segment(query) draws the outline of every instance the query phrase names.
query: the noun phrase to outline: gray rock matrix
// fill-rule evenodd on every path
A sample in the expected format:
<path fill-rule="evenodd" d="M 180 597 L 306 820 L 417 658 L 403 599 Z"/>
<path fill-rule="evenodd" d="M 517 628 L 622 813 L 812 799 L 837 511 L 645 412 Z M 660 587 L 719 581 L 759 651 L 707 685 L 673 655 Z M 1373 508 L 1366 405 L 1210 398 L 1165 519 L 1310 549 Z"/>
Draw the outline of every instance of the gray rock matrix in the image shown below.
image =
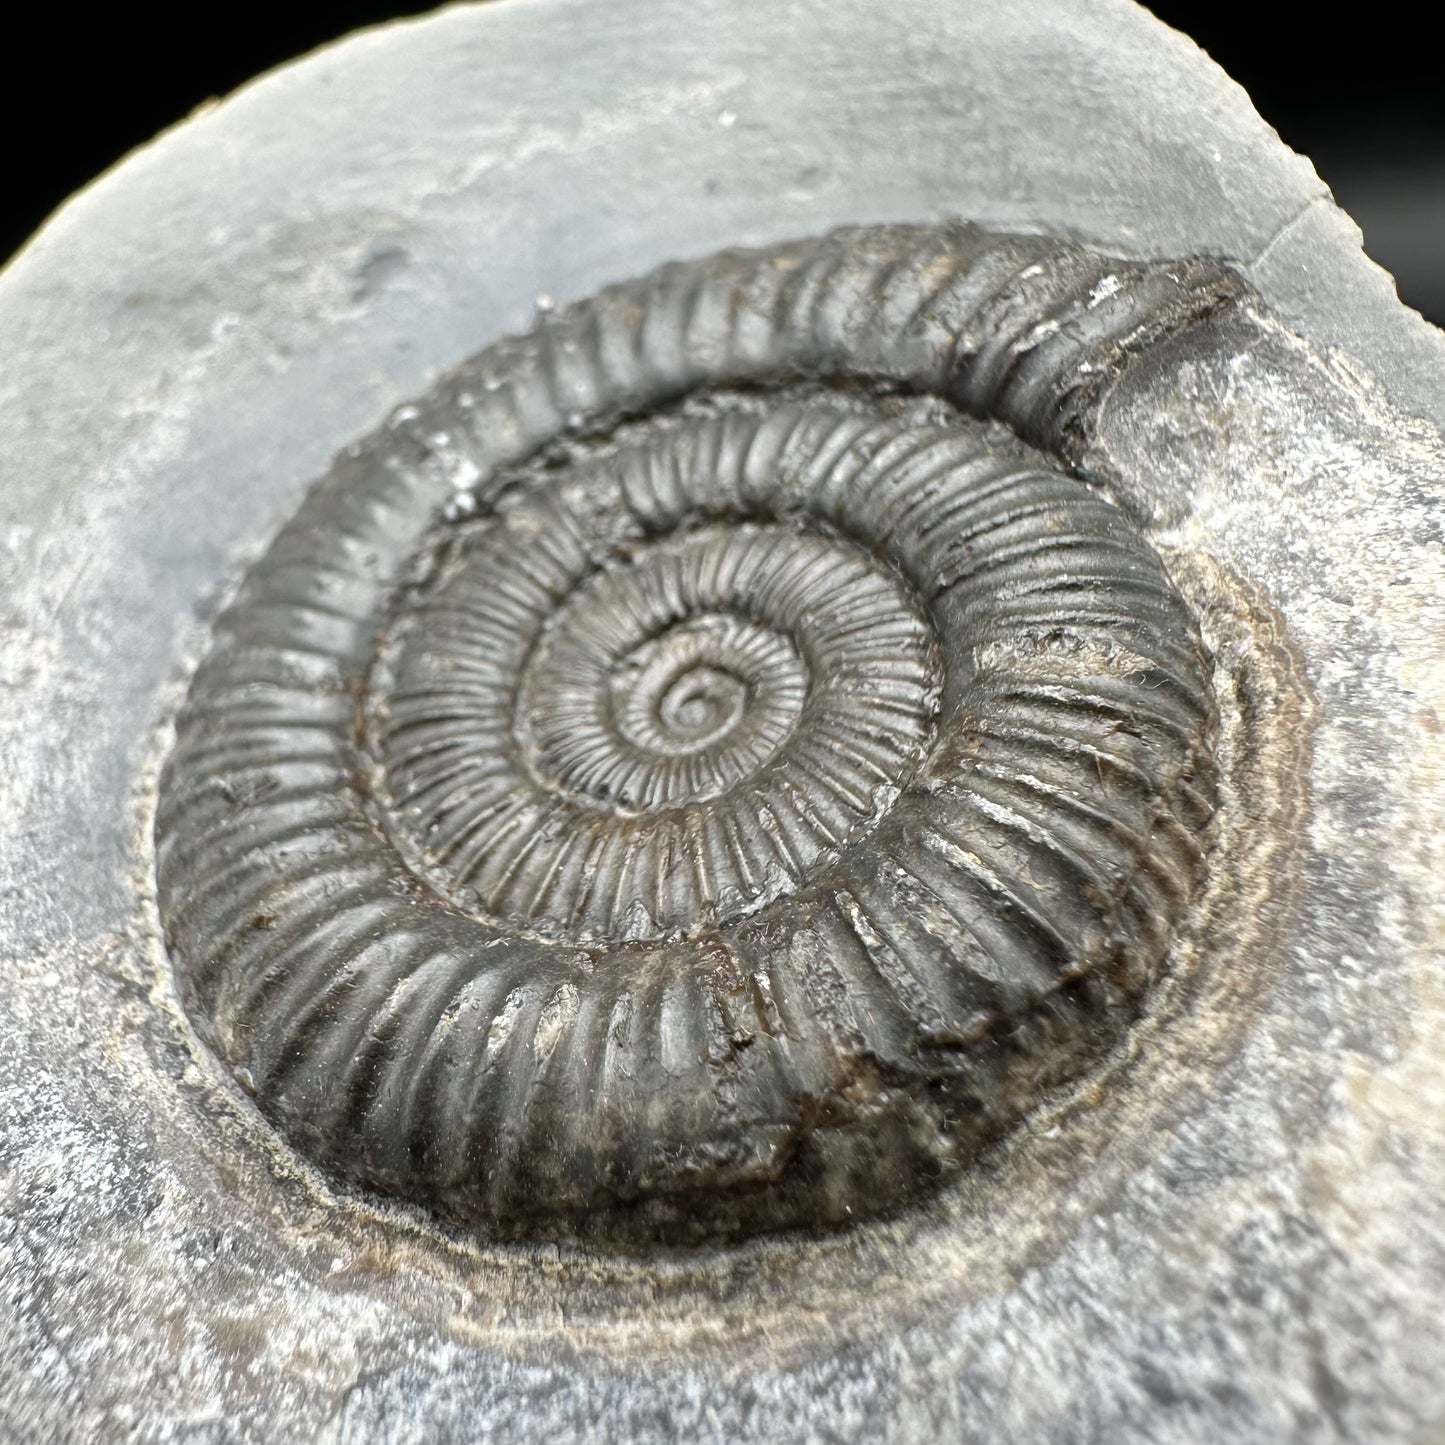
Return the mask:
<path fill-rule="evenodd" d="M 0 706 L 0 1437 L 22 1440 L 1433 1440 L 1445 1421 L 1445 989 L 1441 975 L 1445 342 L 1398 303 L 1319 183 L 1191 44 L 1119 0 L 739 6 L 699 0 L 500 0 L 355 38 L 266 78 L 139 153 L 69 204 L 0 276 L 0 500 L 5 638 Z M 1152 910 L 1047 871 L 1047 832 L 991 834 L 988 846 L 1082 938 L 1106 930 L 1076 1009 L 1049 1009 L 1059 959 L 1038 928 L 996 948 L 1034 983 L 986 997 L 977 953 L 966 998 L 912 995 L 865 1021 L 795 937 L 822 878 L 894 908 L 866 859 L 903 859 L 913 877 L 971 808 L 1006 809 L 1002 751 L 933 793 L 919 785 L 968 732 L 961 700 L 1020 661 L 1137 689 L 1146 660 L 1188 663 L 1175 728 L 1110 739 L 1159 771 L 1133 792 L 1107 767 L 1068 776 L 1073 796 L 1132 810 L 1157 797 L 1207 856 Z M 492 931 L 504 1041 L 530 1039 L 523 1084 L 603 1015 L 615 965 L 699 956 L 705 934 L 748 936 L 820 1035 L 722 1027 L 687 1051 L 669 1107 L 637 1113 L 625 1088 L 592 1089 L 597 1113 L 547 1124 L 558 1149 L 486 1153 L 485 1121 L 542 1120 L 546 1103 L 397 1084 L 427 1009 L 396 1008 L 390 1039 L 356 993 L 306 1018 L 311 962 L 286 955 L 306 892 L 282 858 L 264 888 L 244 848 L 223 891 L 220 853 L 282 804 L 234 753 L 248 727 L 292 728 L 304 700 L 320 744 L 348 721 L 344 775 L 288 778 L 368 860 L 443 971 Z M 499 336 L 519 358 L 650 276 L 735 273 L 840 232 L 859 244 L 1036 247 L 1096 280 L 1055 298 L 1076 321 L 1161 285 L 1162 324 L 1043 337 L 941 313 L 949 365 L 858 358 L 893 336 L 877 313 L 825 363 L 692 374 L 639 407 L 570 402 L 486 456 L 461 431 L 454 384 Z M 1045 493 L 1101 562 L 1089 605 L 1121 604 L 1109 645 L 1063 648 L 979 607 L 949 619 L 925 537 L 888 543 L 864 514 L 907 469 L 854 489 L 850 446 L 953 458 L 938 495 L 972 506 L 977 474 Z M 587 889 L 546 827 L 512 872 L 445 791 L 438 659 L 473 667 L 459 706 L 480 726 L 513 695 L 511 773 L 485 785 L 502 808 L 529 808 L 536 788 L 589 811 L 578 836 L 651 881 L 636 816 L 726 828 L 730 777 L 772 769 L 813 802 L 791 848 L 617 902 Z M 343 689 L 300 688 L 269 722 L 218 702 L 211 792 L 198 785 L 208 691 L 237 683 L 226 654 L 249 628 L 261 667 L 315 596 L 285 589 L 281 564 L 368 522 L 333 481 L 352 466 L 412 512 L 374 555 L 350 558 L 310 634 Z M 543 548 L 502 544 L 503 529 L 558 539 L 538 643 L 513 675 L 503 656 L 539 615 L 522 589 L 507 637 L 469 626 L 481 576 L 535 577 Z M 740 996 L 683 970 L 631 977 L 673 1040 Z M 1004 336 L 1016 359 L 1052 356 L 1037 394 L 951 348 L 961 334 Z M 868 753 L 833 745 L 821 792 L 802 792 L 813 746 L 885 694 Z M 951 907 L 889 913 L 919 931 L 1005 917 L 951 874 Z M 869 619 L 850 641 L 823 600 L 821 572 Z M 208 901 L 210 887 L 252 907 L 245 943 Z M 858 684 L 846 697 L 810 687 L 817 655 Z M 803 582 L 758 605 L 749 566 Z M 1198 806 L 1168 781 L 1198 744 Z M 831 1108 L 805 1121 L 783 1071 Z M 892 1060 L 849 1090 L 840 1061 Z M 1058 552 L 1037 536 L 1022 550 L 1046 575 Z M 694 579 L 660 618 L 661 577 Z M 507 982 L 505 952 L 550 969 Z M 355 1088 L 325 1090 L 330 1046 Z M 438 1045 L 464 1061 L 482 1025 Z M 982 1039 L 1019 1043 L 993 1073 Z M 787 464 L 749 471 L 786 434 Z M 624 1217 L 679 1236 L 647 1244 Z"/>

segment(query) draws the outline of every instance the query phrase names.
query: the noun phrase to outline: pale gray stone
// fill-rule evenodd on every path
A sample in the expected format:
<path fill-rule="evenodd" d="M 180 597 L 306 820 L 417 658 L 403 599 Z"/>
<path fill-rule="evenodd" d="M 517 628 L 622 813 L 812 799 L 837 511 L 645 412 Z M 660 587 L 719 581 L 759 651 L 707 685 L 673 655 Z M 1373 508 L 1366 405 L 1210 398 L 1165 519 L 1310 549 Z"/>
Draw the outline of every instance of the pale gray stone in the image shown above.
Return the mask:
<path fill-rule="evenodd" d="M 1445 705 L 1445 338 L 1402 307 L 1307 163 L 1288 152 L 1196 48 L 1123 0 L 1030 0 L 994 7 L 833 0 L 742 7 L 717 0 L 501 0 L 362 35 L 272 75 L 143 149 L 71 202 L 0 275 L 0 512 L 4 543 L 0 826 L 0 1433 L 21 1440 L 1231 1440 L 1432 1440 L 1445 1426 L 1444 776 L 1438 760 Z M 870 223 L 957 218 L 1006 231 L 1050 231 L 1122 257 L 1225 257 L 1262 295 L 1208 350 L 1150 350 L 1102 399 L 1079 468 L 1121 502 L 1166 560 L 1229 680 L 1217 866 L 1152 1013 L 1084 1086 L 1052 1097 L 932 1202 L 807 1243 L 787 1234 L 705 1251 L 595 1253 L 570 1245 L 499 1245 L 333 1188 L 282 1144 L 190 1032 L 159 936 L 150 825 L 168 729 L 218 606 L 336 452 L 499 334 L 660 263 Z"/>

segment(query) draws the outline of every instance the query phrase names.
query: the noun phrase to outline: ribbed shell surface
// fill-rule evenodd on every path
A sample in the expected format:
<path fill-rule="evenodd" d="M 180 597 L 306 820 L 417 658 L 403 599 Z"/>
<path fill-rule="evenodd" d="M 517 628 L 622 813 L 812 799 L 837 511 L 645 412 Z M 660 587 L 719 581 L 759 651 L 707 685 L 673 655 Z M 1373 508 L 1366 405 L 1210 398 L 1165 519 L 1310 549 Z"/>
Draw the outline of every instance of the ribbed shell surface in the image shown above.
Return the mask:
<path fill-rule="evenodd" d="M 193 680 L 162 780 L 156 829 L 160 907 L 185 1000 L 203 1035 L 278 1126 L 328 1169 L 502 1233 L 557 1228 L 686 1236 L 841 1222 L 905 1202 L 1116 1039 L 1157 974 L 1204 871 L 1214 799 L 1212 667 L 1193 618 L 1158 556 L 1119 509 L 1068 473 L 1101 387 L 1127 357 L 1237 299 L 1239 283 L 1214 263 L 1123 263 L 1059 241 L 950 227 L 880 227 L 676 265 L 545 318 L 529 336 L 497 342 L 336 462 L 245 578 Z"/>

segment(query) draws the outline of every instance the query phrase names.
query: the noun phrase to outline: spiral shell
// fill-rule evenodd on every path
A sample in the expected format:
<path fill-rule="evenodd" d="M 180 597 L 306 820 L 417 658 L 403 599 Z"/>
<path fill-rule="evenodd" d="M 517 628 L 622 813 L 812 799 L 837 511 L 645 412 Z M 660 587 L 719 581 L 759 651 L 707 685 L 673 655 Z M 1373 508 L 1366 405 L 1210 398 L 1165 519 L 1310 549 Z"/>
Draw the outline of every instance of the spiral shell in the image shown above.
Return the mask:
<path fill-rule="evenodd" d="M 161 782 L 156 834 L 160 909 L 186 1003 L 202 1034 L 274 1121 L 330 1170 L 504 1233 L 546 1228 L 724 1233 L 842 1221 L 905 1201 L 1095 1055 L 1133 1016 L 1203 875 L 1214 796 L 1211 666 L 1194 621 L 1158 557 L 1118 508 L 1069 475 L 1101 390 L 1136 351 L 1207 319 L 1242 293 L 1222 266 L 1123 263 L 1056 240 L 923 226 L 868 229 L 676 266 L 599 294 L 484 352 L 335 463 L 246 578 L 194 679 Z"/>

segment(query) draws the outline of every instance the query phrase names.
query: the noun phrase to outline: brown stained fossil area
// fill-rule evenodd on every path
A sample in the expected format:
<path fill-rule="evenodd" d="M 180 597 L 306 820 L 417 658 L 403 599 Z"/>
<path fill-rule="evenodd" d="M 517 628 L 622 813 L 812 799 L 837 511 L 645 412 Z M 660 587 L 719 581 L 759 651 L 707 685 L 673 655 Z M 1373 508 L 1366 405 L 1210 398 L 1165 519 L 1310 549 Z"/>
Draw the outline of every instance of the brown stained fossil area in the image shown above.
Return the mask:
<path fill-rule="evenodd" d="M 483 352 L 338 460 L 244 580 L 195 676 L 161 783 L 157 830 L 160 911 L 186 1003 L 202 1035 L 283 1132 L 328 1170 L 500 1235 L 548 1232 L 687 1239 L 846 1223 L 931 1189 L 1052 1085 L 1086 1068 L 1136 1015 L 1202 878 L 1215 803 L 1212 662 L 1162 562 L 1120 509 L 1072 475 L 1099 399 L 1131 358 L 1167 336 L 1173 345 L 1241 299 L 1242 283 L 1213 262 L 1129 263 L 1046 237 L 997 236 L 959 225 L 869 228 L 676 266 L 598 294 Z"/>

